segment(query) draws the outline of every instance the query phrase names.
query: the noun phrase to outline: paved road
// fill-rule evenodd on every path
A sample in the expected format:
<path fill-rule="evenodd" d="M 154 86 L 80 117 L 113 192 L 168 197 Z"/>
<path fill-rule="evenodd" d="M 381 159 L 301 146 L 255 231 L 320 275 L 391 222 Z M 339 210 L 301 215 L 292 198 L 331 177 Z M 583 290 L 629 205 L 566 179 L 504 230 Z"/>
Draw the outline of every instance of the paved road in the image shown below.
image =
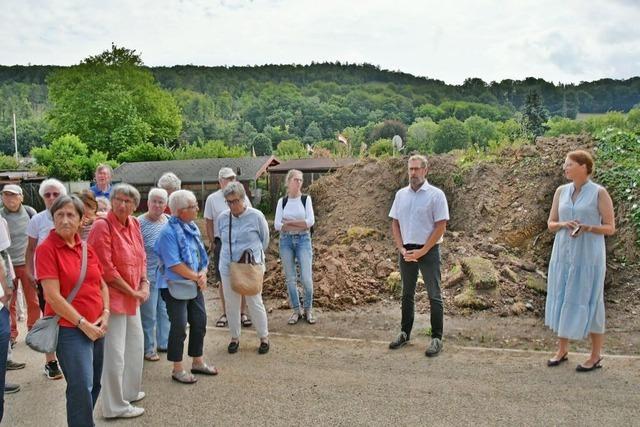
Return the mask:
<path fill-rule="evenodd" d="M 193 426 L 218 425 L 387 425 L 393 424 L 410 425 L 640 425 L 640 358 L 608 357 L 602 370 L 588 374 L 577 374 L 573 368 L 585 356 L 570 354 L 570 363 L 553 369 L 543 366 L 547 353 L 509 351 L 448 346 L 440 357 L 428 360 L 423 354 L 427 338 L 416 337 L 416 342 L 400 350 L 390 351 L 383 342 L 283 335 L 272 335 L 272 351 L 267 355 L 257 355 L 257 338 L 250 332 L 243 335 L 240 352 L 234 356 L 226 353 L 227 331 L 213 328 L 208 331 L 205 350 L 207 357 L 222 371 L 218 377 L 201 379 L 195 386 L 183 386 L 170 380 L 168 362 L 145 362 L 144 383 L 147 398 L 140 403 L 147 413 L 136 420 L 107 421 L 102 418 L 99 403 L 95 413 L 98 426 L 142 425 Z M 65 426 L 64 381 L 49 381 L 40 372 L 43 357 L 30 351 L 21 342 L 15 350 L 15 359 L 28 361 L 26 370 L 9 372 L 8 379 L 22 384 L 22 392 L 6 397 L 5 426 Z"/>

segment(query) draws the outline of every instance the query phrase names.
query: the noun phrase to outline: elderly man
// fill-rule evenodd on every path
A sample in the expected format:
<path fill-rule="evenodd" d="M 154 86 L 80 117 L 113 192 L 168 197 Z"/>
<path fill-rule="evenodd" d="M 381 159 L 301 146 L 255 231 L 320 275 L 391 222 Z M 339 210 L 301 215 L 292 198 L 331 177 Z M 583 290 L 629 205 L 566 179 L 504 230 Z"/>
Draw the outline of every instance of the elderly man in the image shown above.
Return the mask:
<path fill-rule="evenodd" d="M 218 176 L 220 189 L 208 196 L 206 200 L 204 213 L 206 232 L 209 243 L 213 253 L 213 262 L 216 279 L 220 281 L 219 265 L 221 241 L 216 222 L 219 215 L 224 211 L 229 209 L 223 194 L 223 191 L 228 184 L 235 181 L 236 175 L 232 169 L 228 167 L 224 167 L 219 170 Z M 219 292 L 223 313 L 217 321 L 215 326 L 220 327 L 227 327 L 227 318 L 226 313 L 223 287 L 219 286 Z M 242 313 L 241 318 L 243 326 L 251 326 L 252 322 L 247 315 Z M 251 203 L 245 193 L 244 201 L 246 207 L 251 207 Z M 243 297 L 242 310 L 246 313 L 246 303 Z"/>
<path fill-rule="evenodd" d="M 170 196 L 174 192 L 181 189 L 181 180 L 172 172 L 166 172 L 159 178 L 157 183 L 157 187 L 163 189 L 167 191 L 167 195 Z M 171 211 L 168 202 L 164 211 L 167 215 L 171 215 Z"/>
<path fill-rule="evenodd" d="M 2 198 L 3 206 L 0 210 L 0 214 L 7 222 L 11 244 L 7 250 L 15 271 L 14 290 L 9 305 L 11 324 L 11 343 L 15 343 L 18 335 L 16 309 L 17 291 L 21 283 L 27 309 L 27 327 L 29 331 L 40 317 L 40 309 L 37 291 L 29 279 L 26 268 L 26 251 L 28 240 L 26 229 L 30 219 L 37 213 L 32 207 L 23 205 L 23 191 L 19 185 L 9 184 L 2 188 Z"/>
<path fill-rule="evenodd" d="M 96 197 L 106 197 L 108 200 L 109 198 L 112 186 L 111 184 L 112 176 L 112 168 L 107 164 L 101 164 L 97 166 L 95 173 L 95 185 L 91 186 L 90 189 Z"/>
<path fill-rule="evenodd" d="M 408 171 L 410 184 L 397 192 L 389 214 L 392 219 L 391 229 L 395 245 L 399 253 L 399 264 L 402 283 L 402 310 L 401 331 L 397 338 L 388 345 L 392 349 L 398 349 L 409 342 L 414 320 L 414 298 L 418 272 L 422 273 L 430 302 L 432 337 L 431 343 L 424 354 L 429 357 L 437 356 L 442 350 L 443 322 L 443 305 L 440 287 L 440 254 L 439 245 L 442 241 L 449 215 L 447 201 L 443 192 L 426 181 L 428 168 L 426 156 L 414 155 L 408 160 Z"/>

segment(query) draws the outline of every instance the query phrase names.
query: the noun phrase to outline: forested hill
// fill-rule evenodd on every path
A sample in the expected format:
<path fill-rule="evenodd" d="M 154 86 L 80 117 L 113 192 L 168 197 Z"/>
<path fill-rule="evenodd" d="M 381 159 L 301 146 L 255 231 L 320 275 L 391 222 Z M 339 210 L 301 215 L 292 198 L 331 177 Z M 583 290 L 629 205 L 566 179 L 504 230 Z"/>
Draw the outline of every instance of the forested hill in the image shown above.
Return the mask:
<path fill-rule="evenodd" d="M 410 99 L 414 108 L 425 103 L 439 104 L 447 100 L 458 100 L 503 105 L 517 109 L 521 108 L 529 92 L 534 91 L 541 95 L 545 106 L 551 114 L 572 117 L 577 113 L 600 113 L 610 111 L 627 111 L 640 102 L 640 76 L 624 80 L 605 79 L 577 84 L 562 85 L 531 77 L 524 80 L 506 80 L 488 83 L 476 78 L 469 78 L 461 85 L 449 85 L 440 80 L 418 77 L 402 72 L 383 70 L 376 66 L 365 64 L 316 63 L 309 65 L 270 65 L 246 67 L 209 67 L 188 65 L 168 67 L 154 67 L 150 69 L 162 86 L 168 89 L 186 89 L 214 96 L 228 93 L 235 99 L 247 94 L 258 96 L 266 84 L 292 84 L 301 90 L 302 95 L 323 97 L 347 96 L 356 89 L 363 89 L 367 92 L 397 94 Z M 52 71 L 62 67 L 33 65 L 29 66 L 0 66 L 0 87 L 17 83 L 46 85 L 46 77 Z"/>

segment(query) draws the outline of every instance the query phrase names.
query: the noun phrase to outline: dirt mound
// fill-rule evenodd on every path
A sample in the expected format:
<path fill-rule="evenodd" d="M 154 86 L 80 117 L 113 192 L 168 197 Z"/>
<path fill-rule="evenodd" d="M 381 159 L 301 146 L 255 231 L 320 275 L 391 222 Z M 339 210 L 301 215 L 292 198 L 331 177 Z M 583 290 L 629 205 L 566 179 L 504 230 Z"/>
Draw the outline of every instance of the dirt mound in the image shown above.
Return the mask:
<path fill-rule="evenodd" d="M 502 315 L 516 315 L 526 311 L 542 313 L 546 283 L 546 269 L 553 237 L 546 229 L 546 222 L 555 189 L 564 182 L 561 166 L 567 152 L 577 148 L 592 148 L 593 142 L 587 135 L 578 137 L 538 138 L 536 144 L 505 150 L 497 158 L 462 167 L 452 154 L 430 156 L 428 180 L 446 193 L 450 208 L 451 218 L 442 249 L 443 292 L 446 313 L 455 314 L 481 308 L 490 310 Z M 396 191 L 407 184 L 406 159 L 367 160 L 344 168 L 315 182 L 309 189 L 314 201 L 317 220 L 314 237 L 314 270 L 315 298 L 318 306 L 340 310 L 356 305 L 388 298 L 398 298 L 397 287 L 387 285 L 387 277 L 397 269 L 397 255 L 391 238 L 388 214 Z M 626 228 L 608 242 L 610 265 L 608 283 L 628 281 L 628 274 L 617 275 L 616 252 L 626 252 L 626 259 L 637 254 L 632 230 Z M 276 238 L 269 249 L 264 294 L 283 299 L 282 307 L 287 306 L 283 274 L 279 262 Z M 480 260 L 491 261 L 494 287 L 475 289 L 473 265 L 488 265 Z M 428 302 L 425 293 L 417 294 L 418 307 L 423 309 Z"/>

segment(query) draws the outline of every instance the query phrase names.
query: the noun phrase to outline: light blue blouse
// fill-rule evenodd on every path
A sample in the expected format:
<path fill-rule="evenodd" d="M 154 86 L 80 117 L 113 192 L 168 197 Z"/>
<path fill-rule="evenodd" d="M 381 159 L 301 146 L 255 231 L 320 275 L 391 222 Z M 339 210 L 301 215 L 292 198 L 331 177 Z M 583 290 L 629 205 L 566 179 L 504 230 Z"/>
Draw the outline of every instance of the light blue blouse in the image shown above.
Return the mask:
<path fill-rule="evenodd" d="M 162 228 L 154 246 L 154 251 L 158 257 L 159 266 L 156 277 L 156 286 L 159 290 L 168 288 L 167 280 L 180 280 L 185 278 L 174 272 L 169 268 L 184 262 L 181 258 L 177 238 L 175 232 L 171 226 L 167 226 Z M 192 262 L 188 267 L 195 271 L 198 266 L 198 260 L 196 254 L 199 253 L 196 239 L 188 234 L 185 234 L 188 243 L 192 253 Z"/>
<path fill-rule="evenodd" d="M 267 222 L 262 212 L 254 208 L 249 207 L 238 217 L 232 216 L 231 239 L 232 243 L 233 261 L 238 262 L 245 250 L 250 250 L 252 253 L 256 262 L 260 263 L 264 263 L 264 252 L 267 248 L 269 243 L 269 230 Z M 222 275 L 229 275 L 229 265 L 231 261 L 229 246 L 229 220 L 230 210 L 227 210 L 220 214 L 217 220 L 217 228 L 219 232 L 222 244 L 220 255 L 219 270 Z"/>

